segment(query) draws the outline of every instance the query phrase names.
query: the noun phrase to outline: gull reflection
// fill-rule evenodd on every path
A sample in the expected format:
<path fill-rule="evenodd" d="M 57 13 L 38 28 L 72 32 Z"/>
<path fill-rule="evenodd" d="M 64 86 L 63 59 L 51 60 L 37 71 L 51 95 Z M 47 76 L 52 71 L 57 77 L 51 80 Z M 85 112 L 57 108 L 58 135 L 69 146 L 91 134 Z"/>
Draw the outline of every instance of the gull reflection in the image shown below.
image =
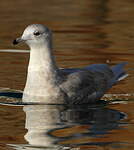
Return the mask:
<path fill-rule="evenodd" d="M 54 105 L 27 105 L 23 108 L 26 115 L 26 121 L 25 128 L 28 130 L 25 136 L 25 138 L 28 143 L 27 145 L 12 145 L 13 148 L 19 150 L 36 150 L 49 149 L 60 150 L 67 149 L 71 150 L 71 149 L 75 150 L 71 147 L 76 147 L 79 145 L 89 144 L 90 145 L 97 145 L 101 144 L 101 146 L 104 142 L 100 143 L 100 142 L 97 143 L 92 141 L 92 138 L 102 137 L 107 134 L 112 130 L 115 129 L 120 128 L 120 120 L 124 118 L 125 117 L 124 113 L 122 113 L 116 110 L 107 108 L 106 106 L 96 106 L 92 107 L 82 106 L 76 106 Z M 107 143 L 105 142 L 105 144 L 109 144 Z"/>

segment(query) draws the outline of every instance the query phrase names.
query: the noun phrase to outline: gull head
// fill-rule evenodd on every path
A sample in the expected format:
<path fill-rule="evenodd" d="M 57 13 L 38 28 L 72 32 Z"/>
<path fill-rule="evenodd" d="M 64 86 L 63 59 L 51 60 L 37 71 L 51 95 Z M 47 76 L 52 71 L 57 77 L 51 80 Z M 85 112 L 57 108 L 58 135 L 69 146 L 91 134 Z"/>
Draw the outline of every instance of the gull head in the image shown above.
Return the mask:
<path fill-rule="evenodd" d="M 21 37 L 17 38 L 13 41 L 14 46 L 15 45 L 19 43 L 24 42 L 31 48 L 33 47 L 37 47 L 42 46 L 46 44 L 50 44 L 51 40 L 51 32 L 49 28 L 43 25 L 39 24 L 31 24 L 33 25 L 29 25 L 24 31 Z"/>

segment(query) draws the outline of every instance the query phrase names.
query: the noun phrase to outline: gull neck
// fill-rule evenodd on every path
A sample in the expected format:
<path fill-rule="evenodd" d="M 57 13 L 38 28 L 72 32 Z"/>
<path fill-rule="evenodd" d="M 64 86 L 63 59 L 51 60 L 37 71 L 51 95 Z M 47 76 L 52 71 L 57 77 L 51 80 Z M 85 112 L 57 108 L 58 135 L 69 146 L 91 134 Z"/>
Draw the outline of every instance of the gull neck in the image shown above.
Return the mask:
<path fill-rule="evenodd" d="M 29 65 L 28 69 L 29 71 L 32 70 L 32 71 L 37 70 L 42 70 L 50 72 L 53 72 L 54 73 L 57 69 L 56 63 L 54 57 L 52 53 L 52 48 L 50 44 L 50 43 L 47 42 L 39 45 L 37 45 L 31 46 L 30 55 Z"/>

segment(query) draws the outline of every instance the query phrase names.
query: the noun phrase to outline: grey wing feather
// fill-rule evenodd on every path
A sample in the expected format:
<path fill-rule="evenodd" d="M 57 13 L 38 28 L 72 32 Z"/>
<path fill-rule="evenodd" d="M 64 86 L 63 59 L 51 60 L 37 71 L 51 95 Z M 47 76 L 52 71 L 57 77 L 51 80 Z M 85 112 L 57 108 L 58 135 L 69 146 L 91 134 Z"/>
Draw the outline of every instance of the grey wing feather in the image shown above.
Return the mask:
<path fill-rule="evenodd" d="M 83 70 L 72 73 L 67 74 L 64 79 L 64 80 L 61 85 L 60 85 L 62 89 L 68 96 L 71 100 L 69 103 L 76 104 L 87 103 L 91 102 L 90 103 L 95 101 L 99 99 L 98 98 L 102 97 L 104 93 L 107 89 L 107 87 L 108 81 L 110 77 L 107 75 L 105 75 L 105 72 L 93 71 L 91 71 L 84 69 Z"/>
<path fill-rule="evenodd" d="M 106 64 L 93 64 L 88 66 L 87 66 L 83 68 L 71 68 L 65 69 L 61 69 L 62 71 L 69 74 L 72 73 L 78 72 L 82 70 L 83 69 L 90 71 L 102 71 L 100 72 L 107 70 L 109 70 L 109 66 Z"/>
<path fill-rule="evenodd" d="M 75 68 L 65 69 L 61 69 L 62 74 L 64 74 L 65 75 L 64 80 L 60 85 L 62 89 L 68 96 L 68 97 L 72 99 L 71 103 L 77 104 L 94 102 L 102 97 L 106 91 L 110 88 L 118 81 L 125 78 L 127 75 L 124 70 L 124 65 L 127 64 L 123 62 L 123 63 L 118 64 L 115 66 L 111 68 L 106 64 L 95 64 L 82 68 Z"/>

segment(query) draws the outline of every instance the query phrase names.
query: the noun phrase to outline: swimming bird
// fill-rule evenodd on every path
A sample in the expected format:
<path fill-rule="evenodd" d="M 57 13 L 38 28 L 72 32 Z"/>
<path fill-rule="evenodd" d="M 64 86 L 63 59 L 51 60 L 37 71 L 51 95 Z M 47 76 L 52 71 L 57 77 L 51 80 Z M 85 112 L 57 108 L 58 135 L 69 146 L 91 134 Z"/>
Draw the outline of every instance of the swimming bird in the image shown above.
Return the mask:
<path fill-rule="evenodd" d="M 21 37 L 17 38 L 13 41 L 13 44 L 17 44 L 21 42 L 25 42 L 30 48 L 30 57 L 28 69 L 27 79 L 23 94 L 23 98 L 22 98 L 24 102 L 40 102 L 58 104 L 88 104 L 97 102 L 105 93 L 108 90 L 119 81 L 128 76 L 123 69 L 125 64 L 124 62 L 111 67 L 106 64 L 94 64 L 81 68 L 75 68 L 61 69 L 57 66 L 53 55 L 52 46 L 52 33 L 50 29 L 46 26 L 39 24 L 34 24 L 27 26 Z"/>

